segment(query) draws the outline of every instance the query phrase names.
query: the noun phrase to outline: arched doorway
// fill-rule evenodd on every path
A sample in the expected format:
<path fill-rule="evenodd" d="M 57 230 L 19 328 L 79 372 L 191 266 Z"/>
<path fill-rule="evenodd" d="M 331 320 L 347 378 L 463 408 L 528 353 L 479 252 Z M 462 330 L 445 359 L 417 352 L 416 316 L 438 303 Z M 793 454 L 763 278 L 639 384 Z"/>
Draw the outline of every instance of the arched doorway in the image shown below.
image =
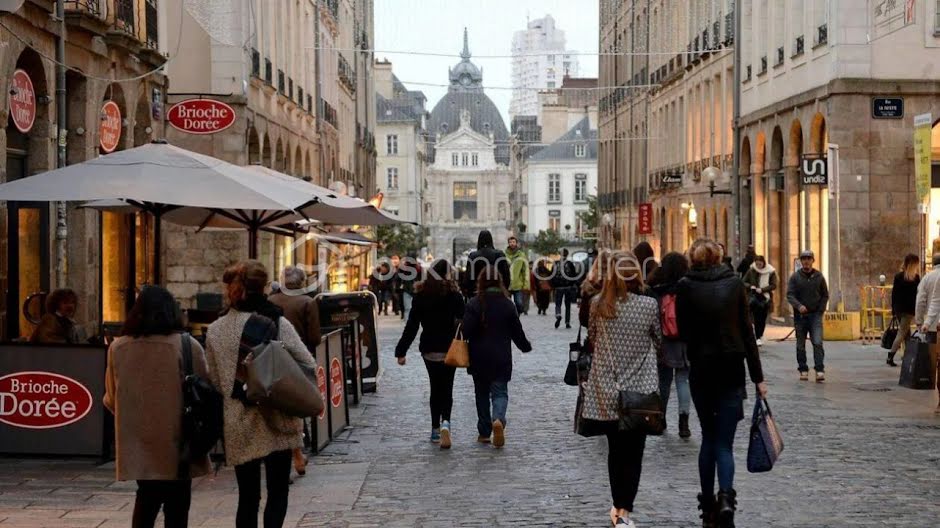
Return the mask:
<path fill-rule="evenodd" d="M 34 328 L 31 318 L 37 319 L 42 310 L 41 303 L 29 303 L 30 318 L 24 312 L 24 304 L 32 295 L 50 291 L 50 215 L 48 202 L 8 202 L 6 206 L 7 214 L 7 264 L 4 268 L 7 275 L 7 293 L 4 297 L 6 323 L 3 332 L 7 340 L 30 335 Z M 50 149 L 49 99 L 52 95 L 41 57 L 34 50 L 27 49 L 18 57 L 15 68 L 4 84 L 11 105 L 18 108 L 10 112 L 6 129 L 6 181 L 24 178 L 54 167 Z M 38 302 L 42 296 L 34 296 Z"/>
<path fill-rule="evenodd" d="M 292 170 L 291 174 L 296 177 L 302 177 L 304 173 L 304 169 L 303 164 L 304 160 L 302 154 L 301 149 L 299 145 L 297 145 L 294 150 L 293 160 L 292 165 Z"/>
<path fill-rule="evenodd" d="M 275 161 L 274 170 L 284 173 L 288 172 L 287 171 L 287 160 L 285 147 L 284 143 L 281 138 L 278 138 L 276 144 L 275 153 Z"/>
<path fill-rule="evenodd" d="M 261 147 L 258 133 L 254 126 L 250 125 L 246 133 L 247 146 L 248 164 L 253 165 L 261 163 Z"/>
<path fill-rule="evenodd" d="M 776 125 L 772 130 L 770 152 L 766 162 L 766 169 L 763 174 L 766 208 L 762 219 L 765 227 L 763 244 L 756 247 L 757 253 L 764 255 L 771 264 L 778 269 L 783 270 L 788 269 L 784 265 L 785 247 L 788 230 L 788 218 L 786 211 L 788 201 L 785 198 L 786 178 L 784 170 L 784 153 L 785 149 L 782 128 Z"/>
<path fill-rule="evenodd" d="M 261 136 L 260 140 L 262 145 L 261 163 L 265 167 L 273 169 L 272 149 L 270 136 L 265 134 Z"/>
<path fill-rule="evenodd" d="M 313 181 L 314 170 L 313 166 L 312 157 L 309 149 L 306 154 L 305 168 L 305 172 L 304 177 L 309 181 Z"/>
<path fill-rule="evenodd" d="M 829 203 L 827 189 L 819 186 L 808 186 L 802 188 L 800 193 L 801 211 L 801 227 L 804 234 L 801 238 L 801 248 L 808 248 L 816 253 L 816 267 L 829 277 L 829 243 Z M 807 147 L 807 153 L 826 157 L 828 148 L 828 131 L 825 117 L 820 113 L 816 113 L 811 124 L 809 141 Z"/>

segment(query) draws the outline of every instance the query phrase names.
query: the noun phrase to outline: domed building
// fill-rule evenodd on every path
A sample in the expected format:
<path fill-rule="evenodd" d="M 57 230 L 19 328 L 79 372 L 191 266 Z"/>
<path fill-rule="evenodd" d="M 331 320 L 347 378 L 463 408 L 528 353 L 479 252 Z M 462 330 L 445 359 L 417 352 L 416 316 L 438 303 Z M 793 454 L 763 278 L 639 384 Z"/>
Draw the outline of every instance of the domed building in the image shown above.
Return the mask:
<path fill-rule="evenodd" d="M 504 246 L 510 234 L 509 196 L 512 189 L 512 178 L 509 166 L 510 160 L 509 134 L 498 108 L 484 92 L 482 69 L 472 62 L 466 28 L 461 61 L 449 70 L 449 92 L 434 106 L 428 124 L 430 166 L 428 170 L 424 217 L 429 231 L 429 251 L 434 258 L 459 259 L 475 246 L 479 230 L 489 229 L 493 234 L 497 247 Z"/>

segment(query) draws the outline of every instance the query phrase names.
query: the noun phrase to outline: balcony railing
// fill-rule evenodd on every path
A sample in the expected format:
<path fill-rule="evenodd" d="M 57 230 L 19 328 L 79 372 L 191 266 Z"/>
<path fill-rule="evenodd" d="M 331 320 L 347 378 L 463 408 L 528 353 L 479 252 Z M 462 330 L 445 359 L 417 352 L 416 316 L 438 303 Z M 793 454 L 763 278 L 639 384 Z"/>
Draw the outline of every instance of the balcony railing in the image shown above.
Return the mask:
<path fill-rule="evenodd" d="M 803 35 L 801 35 L 795 38 L 794 56 L 795 57 L 803 54 L 805 50 L 805 40 Z"/>
<path fill-rule="evenodd" d="M 101 0 L 65 0 L 65 8 L 66 12 L 78 12 L 85 13 L 96 16 L 100 18 L 106 18 L 108 14 L 108 2 Z"/>
<path fill-rule="evenodd" d="M 349 64 L 345 57 L 341 53 L 338 57 L 338 71 L 339 79 L 348 90 L 354 93 L 356 90 L 356 72 Z"/>
<path fill-rule="evenodd" d="M 115 28 L 132 35 L 136 35 L 135 24 L 134 0 L 115 0 Z"/>
<path fill-rule="evenodd" d="M 251 75 L 260 78 L 261 74 L 261 62 L 260 53 L 257 49 L 251 48 Z"/>
<path fill-rule="evenodd" d="M 270 59 L 266 58 L 264 61 L 265 65 L 264 78 L 265 82 L 269 85 L 273 84 L 273 65 Z"/>
<path fill-rule="evenodd" d="M 277 89 L 279 93 L 284 94 L 286 86 L 286 79 L 284 71 L 279 69 L 277 73 Z"/>
<path fill-rule="evenodd" d="M 158 22 L 157 0 L 146 0 L 145 7 L 146 44 L 148 48 L 157 49 L 159 45 Z"/>
<path fill-rule="evenodd" d="M 158 9 L 158 0 L 66 0 L 64 4 L 65 10 L 74 23 L 85 25 L 81 18 L 96 20 L 99 25 L 85 26 L 92 29 L 97 28 L 123 34 L 131 37 L 147 48 L 154 50 L 159 48 Z"/>
<path fill-rule="evenodd" d="M 825 45 L 828 41 L 828 24 L 823 24 L 817 28 L 816 45 Z"/>

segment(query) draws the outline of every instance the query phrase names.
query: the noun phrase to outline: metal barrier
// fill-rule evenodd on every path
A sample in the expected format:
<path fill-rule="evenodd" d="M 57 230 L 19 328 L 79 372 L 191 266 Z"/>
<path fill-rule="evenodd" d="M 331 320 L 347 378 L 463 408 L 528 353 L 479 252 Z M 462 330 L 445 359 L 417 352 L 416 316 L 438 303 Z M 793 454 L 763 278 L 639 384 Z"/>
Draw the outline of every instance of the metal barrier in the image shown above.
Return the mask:
<path fill-rule="evenodd" d="M 892 317 L 891 300 L 892 286 L 861 286 L 860 291 L 862 338 L 863 344 L 879 344 L 882 335 L 890 323 Z"/>

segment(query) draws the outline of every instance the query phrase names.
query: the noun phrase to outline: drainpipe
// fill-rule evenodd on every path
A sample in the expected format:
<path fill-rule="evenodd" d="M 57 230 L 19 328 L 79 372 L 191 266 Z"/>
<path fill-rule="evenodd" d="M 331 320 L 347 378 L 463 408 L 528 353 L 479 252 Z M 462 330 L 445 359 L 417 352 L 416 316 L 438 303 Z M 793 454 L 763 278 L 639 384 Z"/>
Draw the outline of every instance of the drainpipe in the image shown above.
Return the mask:
<path fill-rule="evenodd" d="M 733 187 L 734 242 L 733 249 L 733 254 L 737 257 L 741 255 L 741 211 L 742 207 L 741 198 L 740 153 L 741 133 L 740 121 L 741 115 L 741 96 L 740 89 L 741 85 L 742 51 L 743 42 L 742 35 L 742 15 L 743 3 L 737 2 L 734 8 L 734 21 L 735 25 L 734 40 L 734 65 L 733 110 L 733 173 L 732 177 Z"/>
<path fill-rule="evenodd" d="M 319 145 L 318 158 L 318 164 L 320 181 L 316 182 L 327 188 L 328 184 L 325 178 L 325 168 L 324 161 L 325 143 L 323 135 L 321 122 L 322 116 L 321 100 L 322 96 L 320 53 L 321 42 L 320 33 L 320 6 L 321 0 L 315 0 L 315 22 L 314 26 L 315 38 L 314 60 L 315 76 L 315 129 L 317 136 Z"/>
<path fill-rule="evenodd" d="M 57 0 L 55 13 L 59 29 L 56 48 L 57 73 L 56 78 L 57 137 L 57 168 L 66 167 L 67 145 L 66 77 L 65 58 L 65 44 L 66 32 L 64 0 Z M 65 202 L 56 202 L 55 206 L 56 214 L 56 231 L 55 236 L 56 246 L 56 284 L 60 289 L 67 286 L 67 239 L 68 235 L 67 222 L 67 210 Z"/>

